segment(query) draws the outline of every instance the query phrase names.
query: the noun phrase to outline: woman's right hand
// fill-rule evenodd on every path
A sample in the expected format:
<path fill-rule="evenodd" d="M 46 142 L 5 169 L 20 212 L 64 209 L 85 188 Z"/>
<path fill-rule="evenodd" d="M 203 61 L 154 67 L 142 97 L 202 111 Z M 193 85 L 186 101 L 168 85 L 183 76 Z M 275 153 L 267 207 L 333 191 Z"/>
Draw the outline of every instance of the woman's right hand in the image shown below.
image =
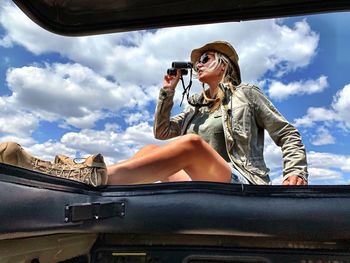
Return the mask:
<path fill-rule="evenodd" d="M 170 89 L 174 90 L 176 87 L 179 81 L 181 73 L 180 74 L 180 70 L 177 70 L 177 76 L 169 75 L 168 74 L 164 76 L 163 84 L 163 88 L 166 89 Z"/>

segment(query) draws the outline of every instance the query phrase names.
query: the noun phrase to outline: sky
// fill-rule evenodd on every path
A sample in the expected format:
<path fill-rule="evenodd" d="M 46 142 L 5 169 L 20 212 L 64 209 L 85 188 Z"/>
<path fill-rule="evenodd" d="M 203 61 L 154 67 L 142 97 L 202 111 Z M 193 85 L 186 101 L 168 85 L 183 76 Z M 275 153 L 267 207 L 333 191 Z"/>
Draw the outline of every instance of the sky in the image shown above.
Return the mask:
<path fill-rule="evenodd" d="M 73 157 L 83 157 L 90 154 L 102 153 L 108 165 L 129 158 L 143 146 L 149 144 L 161 144 L 166 142 L 154 139 L 152 130 L 155 107 L 164 74 L 173 61 L 188 61 L 191 50 L 211 41 L 222 40 L 230 42 L 238 52 L 243 82 L 258 85 L 279 110 L 300 132 L 307 151 L 309 184 L 348 184 L 350 180 L 350 117 L 350 54 L 348 50 L 350 14 L 346 12 L 287 18 L 169 28 L 81 37 L 67 37 L 54 34 L 42 29 L 23 14 L 11 1 L 0 0 L 0 141 L 16 141 L 32 154 L 46 160 L 52 160 L 56 154 L 64 154 Z M 264 155 L 274 184 L 281 184 L 282 166 L 281 151 L 266 134 Z M 173 114 L 179 113 L 186 104 L 180 107 L 182 87 L 178 85 Z M 195 79 L 191 93 L 200 91 L 200 83 Z"/>

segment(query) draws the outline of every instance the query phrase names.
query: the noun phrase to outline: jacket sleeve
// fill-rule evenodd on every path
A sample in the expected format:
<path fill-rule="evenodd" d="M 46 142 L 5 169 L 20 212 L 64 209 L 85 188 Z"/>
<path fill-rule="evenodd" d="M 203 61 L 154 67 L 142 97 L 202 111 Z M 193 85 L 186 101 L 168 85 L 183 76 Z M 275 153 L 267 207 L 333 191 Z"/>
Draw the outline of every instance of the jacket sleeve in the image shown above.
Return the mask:
<path fill-rule="evenodd" d="M 155 138 L 163 140 L 172 138 L 181 135 L 181 129 L 182 125 L 185 115 L 185 111 L 175 116 L 170 118 L 171 110 L 173 106 L 173 99 L 175 92 L 174 90 L 166 89 L 162 88 L 159 93 L 159 97 L 156 109 L 153 129 Z"/>
<path fill-rule="evenodd" d="M 302 142 L 300 134 L 296 128 L 288 122 L 269 100 L 267 98 L 257 87 L 249 88 L 249 93 L 250 101 L 253 102 L 256 120 L 260 126 L 266 129 L 277 146 L 281 147 L 283 158 L 283 180 L 291 176 L 298 176 L 307 181 L 308 178 L 307 163 L 305 148 Z"/>

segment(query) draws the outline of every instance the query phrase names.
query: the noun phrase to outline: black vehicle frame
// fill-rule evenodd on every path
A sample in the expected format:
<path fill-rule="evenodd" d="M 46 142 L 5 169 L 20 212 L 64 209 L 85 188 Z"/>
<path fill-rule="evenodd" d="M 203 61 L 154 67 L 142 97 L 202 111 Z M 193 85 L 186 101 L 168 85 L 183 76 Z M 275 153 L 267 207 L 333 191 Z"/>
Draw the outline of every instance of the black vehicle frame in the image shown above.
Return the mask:
<path fill-rule="evenodd" d="M 80 183 L 54 177 L 0 163 L 0 194 L 2 202 L 0 209 L 1 218 L 0 231 L 0 262 L 180 262 L 189 263 L 206 262 L 217 263 L 240 262 L 350 262 L 350 186 L 304 186 L 300 187 L 237 185 L 201 182 L 169 183 L 129 186 L 109 186 L 94 188 Z M 350 10 L 350 1 L 232 1 L 226 0 L 214 1 L 172 1 L 165 3 L 157 0 L 147 1 L 94 1 L 14 0 L 16 4 L 30 17 L 41 26 L 53 32 L 65 35 L 85 35 L 194 24 L 255 19 L 325 12 Z"/>

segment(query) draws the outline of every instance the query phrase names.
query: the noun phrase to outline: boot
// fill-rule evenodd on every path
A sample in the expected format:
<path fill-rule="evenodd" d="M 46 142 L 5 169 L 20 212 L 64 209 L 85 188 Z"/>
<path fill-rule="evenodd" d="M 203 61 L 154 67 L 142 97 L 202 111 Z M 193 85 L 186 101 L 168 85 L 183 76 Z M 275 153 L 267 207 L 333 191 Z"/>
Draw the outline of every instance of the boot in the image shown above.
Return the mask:
<path fill-rule="evenodd" d="M 65 178 L 85 183 L 93 186 L 104 185 L 107 183 L 107 169 L 101 154 L 90 156 L 82 163 L 76 163 L 72 164 L 64 163 L 52 163 L 48 161 L 41 160 L 27 153 L 19 144 L 12 142 L 6 142 L 4 143 L 0 143 L 0 162 L 40 172 L 53 176 Z"/>
<path fill-rule="evenodd" d="M 64 155 L 56 155 L 54 161 L 55 164 L 66 164 L 73 165 L 77 163 L 72 159 L 71 158 Z"/>
<path fill-rule="evenodd" d="M 106 165 L 105 165 L 103 157 L 101 154 L 96 154 L 98 155 L 93 155 L 86 158 L 77 158 L 80 159 L 84 159 L 84 162 L 80 163 L 75 161 L 77 160 L 64 155 L 56 155 L 54 160 L 54 164 L 58 164 L 72 166 L 77 166 L 84 165 L 96 167 L 100 167 L 102 169 L 106 169 Z M 103 185 L 107 184 L 107 174 L 101 174 L 100 176 L 101 178 L 99 183 L 98 181 L 98 185 Z"/>

